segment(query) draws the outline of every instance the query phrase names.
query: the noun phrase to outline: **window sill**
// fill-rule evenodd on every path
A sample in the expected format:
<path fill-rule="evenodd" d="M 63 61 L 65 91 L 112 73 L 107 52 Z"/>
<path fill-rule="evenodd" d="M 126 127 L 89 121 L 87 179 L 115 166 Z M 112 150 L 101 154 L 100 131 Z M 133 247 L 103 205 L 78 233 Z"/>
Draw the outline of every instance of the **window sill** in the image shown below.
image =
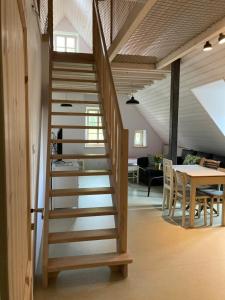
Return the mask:
<path fill-rule="evenodd" d="M 148 146 L 133 146 L 133 148 L 148 148 Z"/>

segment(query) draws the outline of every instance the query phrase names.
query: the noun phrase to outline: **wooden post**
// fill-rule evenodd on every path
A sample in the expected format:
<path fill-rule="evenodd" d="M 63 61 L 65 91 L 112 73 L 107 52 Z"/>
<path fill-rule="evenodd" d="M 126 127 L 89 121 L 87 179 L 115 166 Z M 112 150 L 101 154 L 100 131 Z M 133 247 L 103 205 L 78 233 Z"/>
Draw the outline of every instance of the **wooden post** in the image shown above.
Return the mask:
<path fill-rule="evenodd" d="M 173 165 L 177 163 L 177 146 L 178 126 L 178 121 L 179 101 L 179 93 L 180 73 L 180 59 L 178 59 L 171 64 L 171 83 L 170 104 L 170 116 L 169 137 L 169 158 L 173 161 Z"/>
<path fill-rule="evenodd" d="M 110 45 L 112 44 L 113 38 L 113 0 L 111 0 L 110 3 Z"/>

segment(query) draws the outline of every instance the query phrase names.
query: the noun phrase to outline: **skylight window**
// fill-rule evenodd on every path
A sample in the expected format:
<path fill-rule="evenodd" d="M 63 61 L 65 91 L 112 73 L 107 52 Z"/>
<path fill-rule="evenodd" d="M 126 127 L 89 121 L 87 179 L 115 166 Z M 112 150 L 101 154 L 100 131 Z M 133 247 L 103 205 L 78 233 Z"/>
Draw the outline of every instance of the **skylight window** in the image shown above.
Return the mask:
<path fill-rule="evenodd" d="M 225 137 L 225 82 L 224 80 L 220 80 L 192 89 L 192 91 L 200 103 L 223 134 Z"/>

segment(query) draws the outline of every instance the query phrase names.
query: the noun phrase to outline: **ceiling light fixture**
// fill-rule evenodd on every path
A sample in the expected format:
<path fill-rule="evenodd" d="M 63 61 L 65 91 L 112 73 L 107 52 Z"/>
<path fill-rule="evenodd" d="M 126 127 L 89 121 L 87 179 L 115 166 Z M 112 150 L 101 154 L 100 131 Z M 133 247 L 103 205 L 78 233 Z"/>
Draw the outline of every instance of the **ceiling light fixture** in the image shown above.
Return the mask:
<path fill-rule="evenodd" d="M 62 102 L 61 107 L 72 107 L 72 104 L 68 103 L 63 103 Z"/>
<path fill-rule="evenodd" d="M 203 51 L 208 51 L 212 50 L 212 46 L 210 42 L 208 41 L 207 40 L 203 48 Z"/>
<path fill-rule="evenodd" d="M 126 104 L 134 104 L 132 105 L 136 104 L 139 104 L 139 101 L 135 99 L 133 95 L 132 95 L 130 99 L 126 101 Z"/>
<path fill-rule="evenodd" d="M 224 44 L 225 42 L 225 35 L 222 33 L 219 34 L 218 43 L 220 44 Z"/>

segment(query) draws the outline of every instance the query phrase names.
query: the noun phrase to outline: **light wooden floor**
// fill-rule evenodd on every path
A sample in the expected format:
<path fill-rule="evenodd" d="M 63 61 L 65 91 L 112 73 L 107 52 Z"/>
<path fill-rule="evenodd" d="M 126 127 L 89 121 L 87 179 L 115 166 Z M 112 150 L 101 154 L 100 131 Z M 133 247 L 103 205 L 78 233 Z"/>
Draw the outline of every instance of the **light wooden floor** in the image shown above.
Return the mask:
<path fill-rule="evenodd" d="M 130 185 L 129 192 L 129 249 L 134 259 L 134 263 L 129 268 L 129 277 L 125 280 L 121 280 L 116 274 L 111 274 L 107 268 L 65 272 L 60 274 L 56 282 L 52 282 L 47 290 L 43 289 L 38 281 L 35 290 L 35 300 L 109 300 L 113 299 L 126 300 L 197 300 L 201 299 L 208 300 L 225 300 L 225 228 L 217 227 L 209 228 L 184 229 L 174 223 L 162 218 L 160 208 L 162 196 L 160 188 L 153 188 L 150 199 L 146 197 L 147 191 L 146 187 Z M 109 242 L 105 247 L 112 246 Z M 101 243 L 94 248 L 101 247 Z"/>

